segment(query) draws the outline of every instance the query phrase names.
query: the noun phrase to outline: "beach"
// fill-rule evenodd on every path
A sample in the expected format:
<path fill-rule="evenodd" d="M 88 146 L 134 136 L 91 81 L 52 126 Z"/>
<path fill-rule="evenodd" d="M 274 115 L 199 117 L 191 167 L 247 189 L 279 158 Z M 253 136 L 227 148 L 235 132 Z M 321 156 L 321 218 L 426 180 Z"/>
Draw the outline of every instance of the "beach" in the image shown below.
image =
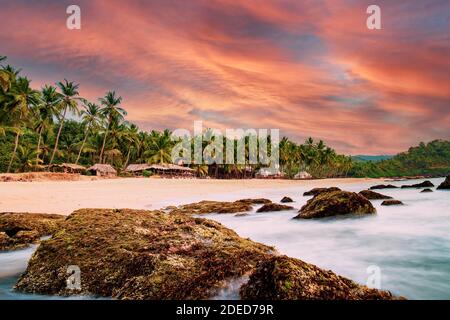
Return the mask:
<path fill-rule="evenodd" d="M 257 193 L 261 189 L 261 196 L 268 190 L 291 188 L 297 187 L 301 189 L 339 185 L 349 185 L 361 183 L 377 183 L 380 179 L 362 179 L 357 178 L 337 179 L 307 180 L 248 179 L 244 180 L 187 179 L 125 178 L 112 179 L 69 181 L 0 182 L 0 212 L 29 212 L 62 214 L 67 215 L 80 208 L 113 208 L 158 209 L 164 206 L 183 204 L 203 200 L 219 200 L 228 196 L 232 200 L 237 200 Z"/>

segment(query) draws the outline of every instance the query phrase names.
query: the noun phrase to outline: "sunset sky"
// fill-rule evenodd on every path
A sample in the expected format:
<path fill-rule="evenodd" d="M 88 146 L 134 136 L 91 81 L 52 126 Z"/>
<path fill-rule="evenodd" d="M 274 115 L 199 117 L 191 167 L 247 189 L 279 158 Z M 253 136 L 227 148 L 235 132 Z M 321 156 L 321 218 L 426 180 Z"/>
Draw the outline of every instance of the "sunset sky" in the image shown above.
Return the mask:
<path fill-rule="evenodd" d="M 343 0 L 137 0 L 130 1 L 108 0 L 38 0 L 0 0 L 0 55 L 8 55 L 8 62 L 23 69 L 35 88 L 67 78 L 80 84 L 81 95 L 94 101 L 108 90 L 116 90 L 124 99 L 123 106 L 129 111 L 128 120 L 136 122 L 142 130 L 192 128 L 194 120 L 204 120 L 204 126 L 216 128 L 280 128 L 281 133 L 300 143 L 309 136 L 325 141 L 340 152 L 351 154 L 394 154 L 420 142 L 439 138 L 450 139 L 450 0 L 369 1 Z M 368 30 L 366 26 L 366 8 L 371 4 L 380 5 L 382 12 L 382 30 Z M 82 30 L 66 29 L 66 7 L 71 4 L 80 5 L 82 12 Z"/>

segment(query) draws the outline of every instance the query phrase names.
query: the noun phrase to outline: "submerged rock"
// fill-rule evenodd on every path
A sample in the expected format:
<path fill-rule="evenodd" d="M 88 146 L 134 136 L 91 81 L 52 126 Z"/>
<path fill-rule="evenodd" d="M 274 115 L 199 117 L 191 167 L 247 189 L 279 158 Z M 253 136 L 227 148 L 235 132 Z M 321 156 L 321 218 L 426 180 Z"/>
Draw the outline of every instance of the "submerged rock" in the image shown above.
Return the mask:
<path fill-rule="evenodd" d="M 53 214 L 20 213 L 0 213 L 0 251 L 5 250 L 14 250 L 23 248 L 32 243 L 38 242 L 41 237 L 53 234 L 58 229 L 65 218 L 65 216 Z"/>
<path fill-rule="evenodd" d="M 370 190 L 385 189 L 398 188 L 397 186 L 389 184 L 388 185 L 380 184 L 381 185 L 376 185 L 369 188 Z"/>
<path fill-rule="evenodd" d="M 269 203 L 271 204 L 266 204 L 264 205 L 255 212 L 261 213 L 262 212 L 268 212 L 279 211 L 290 210 L 294 208 L 291 206 L 284 205 L 273 203 Z"/>
<path fill-rule="evenodd" d="M 400 205 L 404 205 L 403 202 L 402 202 L 398 200 L 386 200 L 382 202 L 381 205 L 386 206 Z"/>
<path fill-rule="evenodd" d="M 401 188 L 427 188 L 434 187 L 434 184 L 428 180 L 421 183 L 410 185 L 402 185 Z"/>
<path fill-rule="evenodd" d="M 230 279 L 238 278 L 253 270 L 258 262 L 266 259 L 272 254 L 273 248 L 241 238 L 233 231 L 216 222 L 183 214 L 168 214 L 160 211 L 91 209 L 83 209 L 72 213 L 62 225 L 61 229 L 49 240 L 43 242 L 30 260 L 26 271 L 19 280 L 15 288 L 23 292 L 58 295 L 88 294 L 123 299 L 204 299 L 211 297 Z M 81 273 L 81 290 L 70 290 L 66 288 L 68 266 L 79 266 Z"/>
<path fill-rule="evenodd" d="M 235 213 L 251 211 L 253 207 L 250 202 L 238 201 L 232 202 L 210 201 L 201 201 L 201 202 L 183 205 L 180 206 L 170 211 L 171 214 L 204 214 L 217 213 L 221 214 L 230 213 Z"/>
<path fill-rule="evenodd" d="M 375 214 L 376 210 L 368 199 L 356 193 L 344 191 L 335 191 L 320 194 L 311 199 L 299 210 L 299 215 L 294 218 L 308 219 L 313 218 L 319 218 L 339 215 L 352 214 Z"/>
<path fill-rule="evenodd" d="M 439 190 L 450 190 L 450 175 L 446 177 L 445 181 L 440 184 L 437 188 Z"/>
<path fill-rule="evenodd" d="M 316 196 L 322 193 L 332 192 L 337 191 L 341 191 L 341 189 L 336 187 L 332 187 L 328 188 L 314 188 L 306 192 L 304 192 L 303 196 Z"/>
<path fill-rule="evenodd" d="M 280 202 L 283 203 L 289 203 L 294 202 L 292 199 L 292 198 L 286 196 L 282 198 Z"/>
<path fill-rule="evenodd" d="M 359 193 L 359 194 L 370 200 L 377 200 L 388 199 L 392 199 L 392 197 L 381 194 L 370 190 L 364 190 L 360 192 Z"/>
<path fill-rule="evenodd" d="M 424 189 L 420 192 L 423 193 L 428 193 L 433 192 L 433 190 L 428 188 Z"/>
<path fill-rule="evenodd" d="M 358 284 L 350 280 L 297 259 L 286 257 L 288 256 L 276 256 L 262 262 L 258 266 L 256 270 L 252 273 L 248 282 L 241 287 L 240 292 L 241 298 L 245 300 L 351 300 L 389 300 L 396 299 L 390 292 L 373 289 Z"/>

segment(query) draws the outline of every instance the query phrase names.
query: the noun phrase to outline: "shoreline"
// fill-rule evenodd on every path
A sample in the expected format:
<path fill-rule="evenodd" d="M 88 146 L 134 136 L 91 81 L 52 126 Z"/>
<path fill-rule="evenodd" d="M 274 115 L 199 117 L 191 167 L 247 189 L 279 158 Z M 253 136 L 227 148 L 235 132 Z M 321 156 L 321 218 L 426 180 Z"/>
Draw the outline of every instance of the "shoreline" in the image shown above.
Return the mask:
<path fill-rule="evenodd" d="M 225 196 L 231 196 L 238 193 L 240 198 L 245 198 L 247 194 L 255 193 L 259 190 L 292 188 L 296 186 L 300 189 L 318 187 L 329 187 L 337 184 L 376 183 L 385 179 L 359 178 L 348 178 L 309 180 L 255 179 L 240 180 L 192 179 L 116 178 L 108 179 L 62 181 L 0 182 L 0 212 L 18 212 L 51 213 L 68 215 L 77 209 L 86 208 L 124 208 L 152 210 L 161 208 L 167 205 L 178 205 L 200 200 L 215 200 Z"/>

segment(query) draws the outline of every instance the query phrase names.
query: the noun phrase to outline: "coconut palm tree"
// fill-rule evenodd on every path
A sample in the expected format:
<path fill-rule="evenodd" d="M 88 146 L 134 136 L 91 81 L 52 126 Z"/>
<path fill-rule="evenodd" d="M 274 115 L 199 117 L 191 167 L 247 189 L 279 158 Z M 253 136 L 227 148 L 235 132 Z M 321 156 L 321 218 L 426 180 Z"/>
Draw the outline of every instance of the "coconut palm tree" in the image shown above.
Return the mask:
<path fill-rule="evenodd" d="M 131 124 L 126 126 L 126 129 L 124 133 L 124 140 L 128 146 L 127 156 L 124 164 L 123 169 L 125 169 L 128 165 L 130 158 L 131 152 L 134 148 L 136 151 L 139 147 L 140 143 L 139 129 L 135 124 Z"/>
<path fill-rule="evenodd" d="M 103 163 L 103 156 L 106 142 L 109 131 L 110 130 L 114 120 L 122 121 L 127 113 L 124 109 L 120 107 L 122 101 L 122 97 L 116 97 L 115 91 L 111 91 L 106 93 L 105 97 L 99 99 L 101 104 L 103 107 L 100 112 L 107 120 L 107 125 L 104 137 L 100 154 L 100 162 Z"/>
<path fill-rule="evenodd" d="M 41 104 L 36 108 L 35 117 L 36 118 L 35 129 L 38 134 L 38 141 L 36 153 L 37 153 L 37 158 L 38 160 L 41 151 L 40 146 L 41 148 L 42 136 L 43 132 L 47 130 L 52 126 L 53 122 L 53 116 L 57 113 L 57 109 L 60 96 L 57 92 L 55 87 L 46 85 L 42 89 L 41 100 Z"/>
<path fill-rule="evenodd" d="M 78 164 L 80 158 L 85 146 L 87 138 L 88 138 L 89 132 L 92 128 L 99 126 L 100 120 L 101 120 L 100 107 L 94 103 L 90 103 L 88 102 L 86 106 L 86 109 L 81 112 L 83 124 L 84 124 L 85 128 L 84 138 L 77 157 L 75 164 Z"/>
<path fill-rule="evenodd" d="M 19 143 L 20 136 L 23 132 L 23 128 L 33 107 L 39 105 L 40 101 L 40 93 L 30 87 L 30 80 L 24 77 L 20 77 L 13 84 L 8 92 L 6 92 L 2 111 L 9 120 L 11 124 L 12 130 L 15 134 L 14 149 L 11 156 L 7 171 L 9 173 L 16 154 Z"/>
<path fill-rule="evenodd" d="M 79 85 L 64 79 L 64 82 L 58 82 L 57 84 L 61 92 L 58 105 L 59 105 L 59 127 L 54 146 L 53 152 L 49 163 L 50 165 L 53 163 L 56 152 L 58 148 L 59 141 L 61 133 L 68 110 L 77 114 L 79 113 L 78 102 L 84 102 L 85 100 L 79 96 Z"/>
<path fill-rule="evenodd" d="M 26 145 L 24 146 L 19 146 L 17 150 L 17 156 L 19 164 L 19 167 L 20 171 L 24 172 L 34 168 L 38 166 L 43 161 L 37 157 L 38 152 L 31 147 L 31 146 Z"/>
<path fill-rule="evenodd" d="M 152 131 L 149 144 L 148 149 L 144 154 L 146 161 L 150 164 L 158 164 L 171 163 L 171 154 L 173 145 L 173 141 L 171 139 L 171 135 L 170 131 L 166 129 L 163 133 Z"/>

